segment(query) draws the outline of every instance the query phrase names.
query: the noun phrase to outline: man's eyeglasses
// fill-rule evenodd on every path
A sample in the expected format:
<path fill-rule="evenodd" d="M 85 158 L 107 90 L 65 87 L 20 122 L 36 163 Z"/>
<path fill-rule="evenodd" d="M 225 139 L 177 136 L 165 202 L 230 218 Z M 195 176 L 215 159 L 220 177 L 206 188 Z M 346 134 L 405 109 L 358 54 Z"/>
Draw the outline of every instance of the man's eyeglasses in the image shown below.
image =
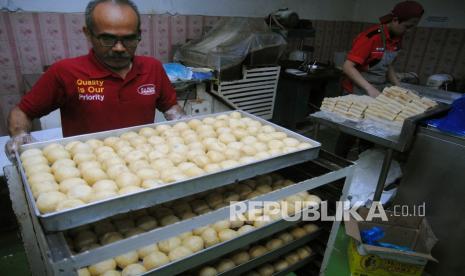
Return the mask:
<path fill-rule="evenodd" d="M 100 43 L 103 47 L 112 47 L 119 41 L 123 44 L 125 48 L 136 48 L 141 39 L 141 35 L 116 36 L 108 34 L 94 35 L 92 32 L 91 35 L 98 39 Z"/>

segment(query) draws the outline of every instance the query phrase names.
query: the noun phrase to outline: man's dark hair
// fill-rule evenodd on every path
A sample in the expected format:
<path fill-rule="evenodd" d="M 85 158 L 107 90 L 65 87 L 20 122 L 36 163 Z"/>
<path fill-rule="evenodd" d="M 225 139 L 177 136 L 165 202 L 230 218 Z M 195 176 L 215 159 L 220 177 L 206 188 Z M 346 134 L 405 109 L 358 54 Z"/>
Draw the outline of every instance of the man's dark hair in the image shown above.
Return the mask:
<path fill-rule="evenodd" d="M 92 32 L 93 32 L 94 24 L 92 16 L 92 14 L 96 6 L 101 3 L 108 2 L 112 2 L 113 4 L 122 5 L 126 5 L 130 7 L 134 10 L 137 15 L 138 22 L 137 25 L 137 32 L 140 33 L 140 25 L 141 23 L 140 14 L 137 7 L 132 0 L 93 0 L 88 3 L 88 4 L 85 11 L 85 19 L 87 28 Z"/>

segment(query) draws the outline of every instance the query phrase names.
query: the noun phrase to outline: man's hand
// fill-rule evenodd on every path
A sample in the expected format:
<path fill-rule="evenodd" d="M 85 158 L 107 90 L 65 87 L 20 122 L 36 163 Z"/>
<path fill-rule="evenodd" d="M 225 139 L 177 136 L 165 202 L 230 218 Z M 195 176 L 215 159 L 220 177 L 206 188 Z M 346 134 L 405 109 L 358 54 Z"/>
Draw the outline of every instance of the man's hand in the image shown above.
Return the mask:
<path fill-rule="evenodd" d="M 168 110 L 163 113 L 166 119 L 169 120 L 176 120 L 188 118 L 191 116 L 187 116 L 182 108 L 178 105 L 174 105 Z"/>
<path fill-rule="evenodd" d="M 368 87 L 366 91 L 368 95 L 374 98 L 375 98 L 382 93 L 379 90 L 373 86 L 370 85 L 370 87 Z"/>
<path fill-rule="evenodd" d="M 16 163 L 15 153 L 15 149 L 16 151 L 18 150 L 20 145 L 31 143 L 35 141 L 31 134 L 23 132 L 17 135 L 12 136 L 7 142 L 5 145 L 5 153 L 7 157 L 12 163 Z"/>

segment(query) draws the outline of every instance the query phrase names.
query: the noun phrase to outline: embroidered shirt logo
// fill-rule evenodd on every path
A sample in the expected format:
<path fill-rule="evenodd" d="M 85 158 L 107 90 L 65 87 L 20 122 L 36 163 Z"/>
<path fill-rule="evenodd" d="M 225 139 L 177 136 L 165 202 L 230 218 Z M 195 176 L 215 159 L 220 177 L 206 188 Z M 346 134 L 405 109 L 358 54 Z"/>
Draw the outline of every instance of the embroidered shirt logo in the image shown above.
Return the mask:
<path fill-rule="evenodd" d="M 143 84 L 145 85 L 140 86 L 137 88 L 137 92 L 142 95 L 152 95 L 156 93 L 155 85 L 153 84 Z"/>

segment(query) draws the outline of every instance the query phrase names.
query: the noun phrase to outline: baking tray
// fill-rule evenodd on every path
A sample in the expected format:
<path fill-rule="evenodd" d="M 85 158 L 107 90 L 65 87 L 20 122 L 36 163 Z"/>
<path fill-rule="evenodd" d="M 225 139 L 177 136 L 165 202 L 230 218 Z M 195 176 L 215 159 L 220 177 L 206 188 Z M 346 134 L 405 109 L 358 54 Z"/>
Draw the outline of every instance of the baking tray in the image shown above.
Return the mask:
<path fill-rule="evenodd" d="M 413 140 L 417 124 L 422 120 L 443 112 L 449 109 L 449 105 L 439 103 L 437 106 L 423 113 L 407 118 L 403 123 L 399 137 L 389 137 L 372 134 L 357 127 L 357 123 L 349 120 L 347 120 L 341 123 L 310 115 L 311 120 L 319 124 L 325 125 L 337 129 L 342 132 L 358 137 L 376 144 L 402 152 L 406 151 L 410 146 Z"/>
<path fill-rule="evenodd" d="M 131 194 L 116 197 L 59 212 L 41 214 L 37 207 L 20 160 L 18 152 L 16 153 L 22 180 L 28 198 L 33 205 L 34 213 L 39 219 L 45 232 L 61 231 L 100 220 L 114 215 L 148 207 L 191 195 L 246 179 L 317 158 L 322 144 L 318 142 L 267 121 L 263 119 L 242 111 L 238 111 L 241 115 L 258 121 L 265 125 L 269 125 L 280 131 L 284 132 L 289 136 L 297 139 L 302 142 L 310 143 L 314 147 L 280 155 L 221 171 L 200 176 Z M 118 136 L 129 131 L 137 131 L 144 127 L 154 127 L 161 124 L 173 125 L 182 121 L 186 122 L 194 118 L 188 119 L 165 122 L 89 134 L 25 145 L 20 147 L 20 152 L 33 148 L 42 148 L 53 143 L 65 144 L 74 141 L 85 141 L 89 139 L 103 139 L 110 136 Z M 200 119 L 224 114 L 229 115 L 232 111 L 194 117 Z"/>

